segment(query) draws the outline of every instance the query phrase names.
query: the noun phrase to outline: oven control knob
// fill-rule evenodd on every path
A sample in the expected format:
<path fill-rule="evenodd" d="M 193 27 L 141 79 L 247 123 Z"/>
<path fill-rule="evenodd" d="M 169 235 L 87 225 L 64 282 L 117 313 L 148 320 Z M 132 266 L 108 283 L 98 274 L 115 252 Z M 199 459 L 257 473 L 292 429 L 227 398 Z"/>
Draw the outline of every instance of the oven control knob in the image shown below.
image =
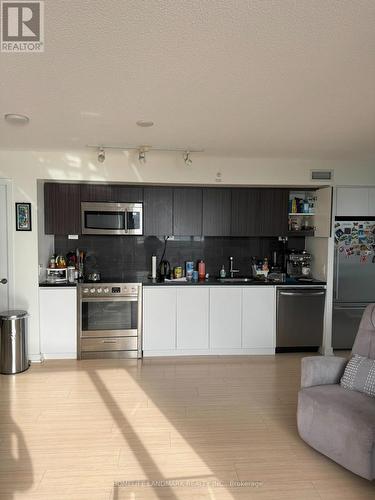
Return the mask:
<path fill-rule="evenodd" d="M 91 294 L 95 293 L 96 289 L 95 288 L 91 288 L 90 291 Z"/>
<path fill-rule="evenodd" d="M 98 288 L 97 291 L 98 294 L 102 293 L 102 288 Z"/>
<path fill-rule="evenodd" d="M 88 288 L 84 288 L 83 291 L 84 294 L 86 294 L 90 291 L 89 290 Z"/>
<path fill-rule="evenodd" d="M 104 293 L 109 293 L 109 288 L 104 288 Z"/>

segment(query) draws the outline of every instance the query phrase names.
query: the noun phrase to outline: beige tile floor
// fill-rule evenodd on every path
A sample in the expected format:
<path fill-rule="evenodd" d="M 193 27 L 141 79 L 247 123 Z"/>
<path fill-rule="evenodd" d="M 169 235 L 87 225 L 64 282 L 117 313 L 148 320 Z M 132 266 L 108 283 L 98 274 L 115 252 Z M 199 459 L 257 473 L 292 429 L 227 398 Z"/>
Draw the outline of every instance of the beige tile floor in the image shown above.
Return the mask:
<path fill-rule="evenodd" d="M 357 477 L 308 447 L 298 437 L 295 418 L 301 354 L 275 356 L 233 357 L 168 358 L 138 361 L 99 360 L 87 361 L 53 361 L 33 365 L 29 371 L 15 376 L 0 376 L 0 499 L 65 499 L 89 500 L 158 499 L 289 499 L 348 500 L 375 499 L 375 485 Z"/>

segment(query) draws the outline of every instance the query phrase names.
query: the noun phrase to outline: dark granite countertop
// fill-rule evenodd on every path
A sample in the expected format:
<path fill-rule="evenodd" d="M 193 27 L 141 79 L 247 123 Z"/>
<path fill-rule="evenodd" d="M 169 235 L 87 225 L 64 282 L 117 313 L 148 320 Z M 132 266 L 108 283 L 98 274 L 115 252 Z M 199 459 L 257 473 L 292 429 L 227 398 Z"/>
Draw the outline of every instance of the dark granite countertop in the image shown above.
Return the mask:
<path fill-rule="evenodd" d="M 137 273 L 129 275 L 124 275 L 121 279 L 113 278 L 104 279 L 99 282 L 92 283 L 84 280 L 77 283 L 52 283 L 46 281 L 39 283 L 39 287 L 54 287 L 58 288 L 71 287 L 75 287 L 80 284 L 87 284 L 124 283 L 140 283 L 144 286 L 299 286 L 325 286 L 326 282 L 314 279 L 310 281 L 306 280 L 298 280 L 291 278 L 287 278 L 285 282 L 267 281 L 268 280 L 253 279 L 247 282 L 239 281 L 229 282 L 231 281 L 223 281 L 214 277 L 200 281 L 174 281 L 160 282 L 151 279 L 141 273 Z"/>
<path fill-rule="evenodd" d="M 176 281 L 158 282 L 155 280 L 148 279 L 143 281 L 143 286 L 318 286 L 325 286 L 326 282 L 313 279 L 314 280 L 298 280 L 291 278 L 287 278 L 285 282 L 280 282 L 254 279 L 248 282 L 238 281 L 231 282 L 225 281 L 215 278 L 210 278 L 202 281 Z"/>
<path fill-rule="evenodd" d="M 54 283 L 45 281 L 39 283 L 39 287 L 53 287 L 57 288 L 72 287 L 76 287 L 78 283 L 60 282 Z"/>

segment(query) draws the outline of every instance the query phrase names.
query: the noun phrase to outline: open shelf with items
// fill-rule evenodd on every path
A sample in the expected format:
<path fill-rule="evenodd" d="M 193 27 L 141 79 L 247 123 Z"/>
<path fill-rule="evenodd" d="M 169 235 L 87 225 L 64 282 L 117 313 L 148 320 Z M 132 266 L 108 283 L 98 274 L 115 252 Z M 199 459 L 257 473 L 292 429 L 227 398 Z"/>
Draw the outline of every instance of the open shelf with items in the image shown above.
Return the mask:
<path fill-rule="evenodd" d="M 301 237 L 309 237 L 314 236 L 314 229 L 310 230 L 306 230 L 292 231 L 288 231 L 287 236 L 292 237 L 298 236 Z"/>
<path fill-rule="evenodd" d="M 309 216 L 313 216 L 316 214 L 314 213 L 295 213 L 291 212 L 287 215 L 292 216 L 304 216 L 302 217 Z"/>
<path fill-rule="evenodd" d="M 331 206 L 332 192 L 331 187 L 324 187 L 320 188 L 298 189 L 289 191 L 288 220 L 288 236 L 299 236 L 304 237 L 308 236 L 327 237 L 330 235 Z"/>
<path fill-rule="evenodd" d="M 290 191 L 289 194 L 288 233 L 295 236 L 299 235 L 304 236 L 314 234 L 315 227 L 314 222 L 316 199 L 316 191 L 297 190 L 295 191 Z"/>

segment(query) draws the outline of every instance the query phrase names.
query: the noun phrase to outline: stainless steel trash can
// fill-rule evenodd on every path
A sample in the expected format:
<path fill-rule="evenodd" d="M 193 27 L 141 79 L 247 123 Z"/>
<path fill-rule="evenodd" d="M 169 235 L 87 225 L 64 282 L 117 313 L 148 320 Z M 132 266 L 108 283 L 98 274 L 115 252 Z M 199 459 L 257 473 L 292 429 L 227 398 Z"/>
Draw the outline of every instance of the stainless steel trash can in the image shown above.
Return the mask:
<path fill-rule="evenodd" d="M 28 350 L 27 346 L 28 326 L 28 315 L 27 311 L 19 310 L 8 310 L 0 313 L 0 374 L 14 374 L 22 372 L 29 368 Z"/>

